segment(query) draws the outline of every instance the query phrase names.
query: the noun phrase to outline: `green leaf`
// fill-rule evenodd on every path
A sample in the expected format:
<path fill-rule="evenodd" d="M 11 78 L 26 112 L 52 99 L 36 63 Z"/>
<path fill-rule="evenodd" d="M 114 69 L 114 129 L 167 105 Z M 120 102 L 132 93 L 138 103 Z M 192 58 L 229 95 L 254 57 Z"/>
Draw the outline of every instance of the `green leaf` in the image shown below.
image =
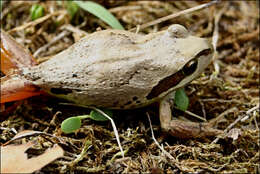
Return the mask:
<path fill-rule="evenodd" d="M 68 118 L 62 122 L 61 127 L 61 128 L 64 133 L 71 133 L 75 131 L 81 127 L 81 121 L 80 117 L 71 117 L 69 118 Z"/>
<path fill-rule="evenodd" d="M 0 0 L 0 11 L 2 12 L 3 0 Z"/>
<path fill-rule="evenodd" d="M 90 117 L 88 117 L 96 121 L 107 121 L 108 119 L 108 118 L 104 116 L 100 113 L 94 110 L 93 109 L 90 113 Z M 112 117 L 113 114 L 111 110 L 106 109 L 102 109 L 102 111 L 106 113 L 108 116 Z"/>
<path fill-rule="evenodd" d="M 189 99 L 186 94 L 183 88 L 178 89 L 175 93 L 175 97 L 174 98 L 175 104 L 177 107 L 179 109 L 183 111 L 186 111 L 188 107 L 189 103 Z"/>
<path fill-rule="evenodd" d="M 78 6 L 92 14 L 96 16 L 105 22 L 113 28 L 116 29 L 120 29 L 124 30 L 123 26 L 122 26 L 116 18 L 106 9 L 102 6 L 94 2 L 90 1 L 84 1 L 86 2 L 80 1 L 74 1 Z"/>
<path fill-rule="evenodd" d="M 78 7 L 78 6 L 75 2 L 69 1 L 66 2 L 66 7 L 69 14 L 70 14 L 71 18 L 72 19 L 77 12 L 79 8 Z"/>
<path fill-rule="evenodd" d="M 34 20 L 35 20 L 43 16 L 44 14 L 44 9 L 41 5 L 37 4 L 36 4 L 32 5 L 32 6 L 30 10 L 31 19 Z"/>

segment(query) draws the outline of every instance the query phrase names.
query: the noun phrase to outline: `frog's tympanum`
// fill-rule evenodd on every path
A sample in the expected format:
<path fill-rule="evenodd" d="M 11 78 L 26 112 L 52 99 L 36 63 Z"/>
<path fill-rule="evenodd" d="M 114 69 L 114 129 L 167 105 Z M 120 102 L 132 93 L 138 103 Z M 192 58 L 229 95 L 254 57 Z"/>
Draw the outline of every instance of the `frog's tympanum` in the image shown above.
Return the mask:
<path fill-rule="evenodd" d="M 6 102 L 25 98 L 39 94 L 42 90 L 50 94 L 67 100 L 76 104 L 114 109 L 130 109 L 143 107 L 155 102 L 160 102 L 160 114 L 161 126 L 164 131 L 168 131 L 171 135 L 184 138 L 193 137 L 212 136 L 220 132 L 210 127 L 205 123 L 201 124 L 197 123 L 172 120 L 168 94 L 185 85 L 201 74 L 211 61 L 213 51 L 212 46 L 207 39 L 197 37 L 189 35 L 188 31 L 181 25 L 171 25 L 167 30 L 145 35 L 137 34 L 126 31 L 118 30 L 110 30 L 98 31 L 83 38 L 72 46 L 39 65 L 35 65 L 33 57 L 4 32 L 1 32 L 1 56 L 2 70 L 8 75 L 1 79 L 1 102 Z"/>

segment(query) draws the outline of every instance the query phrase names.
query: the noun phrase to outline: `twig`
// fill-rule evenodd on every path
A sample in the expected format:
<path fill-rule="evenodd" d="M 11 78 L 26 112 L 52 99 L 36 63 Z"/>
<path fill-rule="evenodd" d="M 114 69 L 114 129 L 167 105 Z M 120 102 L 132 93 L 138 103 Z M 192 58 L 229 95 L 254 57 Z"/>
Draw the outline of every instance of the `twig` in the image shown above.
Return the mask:
<path fill-rule="evenodd" d="M 156 139 L 154 135 L 154 134 L 151 122 L 149 113 L 147 111 L 146 114 L 148 118 L 151 131 L 152 136 L 152 140 L 153 139 L 155 143 L 158 147 L 167 157 L 171 159 L 175 162 L 177 167 L 180 167 L 177 163 L 176 159 L 169 153 L 165 150 L 164 149 L 161 145 L 160 147 L 160 145 Z"/>
<path fill-rule="evenodd" d="M 34 26 L 40 23 L 41 23 L 46 20 L 53 16 L 56 16 L 60 14 L 67 13 L 65 10 L 60 10 L 62 11 L 58 11 L 47 15 L 42 17 L 30 22 L 26 23 L 25 24 L 14 28 L 8 31 L 9 34 L 13 32 L 23 30 L 28 27 L 30 26 Z"/>
<path fill-rule="evenodd" d="M 204 99 L 200 99 L 201 101 L 208 102 L 213 102 L 228 103 L 236 103 L 241 104 L 241 101 L 235 99 L 227 100 L 215 98 L 208 98 Z"/>
<path fill-rule="evenodd" d="M 199 102 L 202 108 L 203 117 L 206 119 L 206 113 L 204 104 L 200 99 Z"/>
<path fill-rule="evenodd" d="M 49 42 L 43 46 L 39 48 L 34 52 L 33 56 L 36 57 L 42 52 L 44 51 L 50 46 L 66 36 L 70 34 L 70 32 L 66 31 L 61 32 L 59 35 L 56 36 Z"/>
<path fill-rule="evenodd" d="M 219 25 L 218 25 L 221 18 L 223 14 L 226 10 L 227 9 L 227 5 L 219 11 L 215 16 L 214 25 L 214 29 L 212 39 L 212 43 L 214 51 L 213 56 L 213 62 L 214 68 L 215 70 L 211 76 L 211 80 L 214 76 L 216 78 L 218 75 L 220 71 L 220 69 L 217 58 L 218 56 L 217 48 L 217 44 L 219 37 Z"/>
<path fill-rule="evenodd" d="M 0 130 L 6 130 L 11 131 L 15 134 L 17 134 L 17 130 L 16 132 L 15 128 L 10 128 L 0 127 Z"/>
<path fill-rule="evenodd" d="M 238 110 L 237 107 L 233 107 L 229 109 L 224 111 L 225 112 L 223 112 L 217 117 L 211 120 L 210 120 L 209 124 L 210 122 L 210 126 L 211 124 L 212 126 L 216 124 L 217 120 L 219 120 L 228 114 L 234 112 Z"/>
<path fill-rule="evenodd" d="M 87 35 L 89 34 L 85 31 L 80 29 L 80 28 L 72 26 L 71 24 L 65 24 L 67 25 L 63 25 L 61 28 L 61 29 L 65 29 L 74 33 L 75 33 L 86 36 Z"/>
<path fill-rule="evenodd" d="M 256 112 L 252 113 L 254 114 L 254 118 L 253 116 L 254 121 L 257 131 L 259 131 L 259 127 L 257 123 L 256 116 Z"/>
<path fill-rule="evenodd" d="M 62 138 L 56 136 L 51 134 L 39 131 L 27 130 L 23 130 L 25 131 L 20 132 L 16 135 L 10 140 L 3 144 L 3 146 L 4 146 L 11 143 L 12 142 L 19 139 L 28 137 L 32 136 L 36 136 L 40 135 L 52 137 L 57 138 L 55 139 L 59 140 L 59 142 L 63 143 Z M 55 144 L 54 142 L 51 143 Z"/>
<path fill-rule="evenodd" d="M 141 8 L 143 7 L 139 6 L 135 5 L 137 6 L 122 6 L 111 8 L 108 10 L 112 13 L 115 13 L 125 11 L 130 11 L 143 9 Z"/>
<path fill-rule="evenodd" d="M 182 111 L 189 115 L 194 117 L 203 121 L 208 121 L 206 119 L 198 115 L 187 110 L 185 111 L 181 110 Z M 180 109 L 176 107 L 173 108 L 177 109 L 180 110 Z"/>
<path fill-rule="evenodd" d="M 247 117 L 249 114 L 257 109 L 259 109 L 259 104 L 254 107 L 250 109 L 245 113 L 247 114 L 241 115 L 232 123 L 224 130 L 224 134 L 225 134 L 235 125 L 245 117 Z M 217 143 L 220 138 L 221 137 L 218 137 L 210 144 Z"/>
<path fill-rule="evenodd" d="M 140 25 L 140 30 L 146 28 L 150 26 L 155 25 L 162 22 L 172 19 L 181 15 L 182 15 L 198 10 L 205 8 L 219 2 L 219 0 L 213 0 L 215 1 L 210 1 L 212 2 L 207 3 L 194 7 L 181 11 L 180 12 L 169 15 L 155 20 L 142 25 Z M 136 29 L 136 27 L 133 28 L 128 31 L 135 31 Z"/>
<path fill-rule="evenodd" d="M 83 159 L 87 151 L 91 146 L 92 148 L 92 142 L 88 140 L 86 142 L 85 140 L 84 146 L 80 154 L 76 156 L 78 157 L 77 158 L 68 164 L 71 168 L 72 167 Z"/>
<path fill-rule="evenodd" d="M 95 107 L 88 107 L 98 112 L 110 120 L 115 134 L 117 142 L 121 152 L 123 159 L 124 157 L 124 152 L 120 142 L 119 135 L 115 124 L 112 118 L 109 117 L 111 116 L 109 116 L 101 110 Z"/>
<path fill-rule="evenodd" d="M 194 117 L 204 121 L 207 121 L 206 118 L 204 118 L 198 115 L 187 110 L 185 111 L 184 112 Z"/>

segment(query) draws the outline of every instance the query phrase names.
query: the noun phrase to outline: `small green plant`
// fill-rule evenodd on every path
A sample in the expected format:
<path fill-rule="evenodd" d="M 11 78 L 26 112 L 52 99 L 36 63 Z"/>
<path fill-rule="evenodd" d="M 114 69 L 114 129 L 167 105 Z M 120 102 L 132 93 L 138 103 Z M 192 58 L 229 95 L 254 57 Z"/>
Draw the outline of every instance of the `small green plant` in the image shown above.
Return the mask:
<path fill-rule="evenodd" d="M 124 30 L 124 28 L 116 18 L 106 9 L 102 6 L 94 2 L 90 1 L 67 1 L 67 8 L 68 12 L 71 16 L 73 19 L 73 17 L 78 10 L 78 6 L 79 7 L 98 17 L 98 18 L 102 20 L 115 29 L 119 29 Z"/>
<path fill-rule="evenodd" d="M 44 9 L 41 5 L 37 4 L 36 4 L 32 5 L 32 6 L 30 10 L 30 12 L 31 20 L 35 20 L 43 16 L 44 14 Z"/>
<path fill-rule="evenodd" d="M 189 103 L 189 99 L 186 94 L 184 90 L 184 88 L 179 88 L 181 89 L 178 89 L 175 93 L 174 101 L 177 108 L 183 111 L 186 111 L 188 107 Z"/>
<path fill-rule="evenodd" d="M 89 118 L 96 121 L 107 121 L 108 119 L 100 113 L 94 110 L 92 110 L 89 115 L 84 115 L 76 116 L 68 118 L 62 122 L 61 127 L 62 131 L 65 133 L 72 133 L 74 132 L 81 127 L 81 120 L 84 119 Z M 103 113 L 104 112 L 111 117 L 112 117 L 113 114 L 112 111 L 107 109 L 103 109 Z"/>
<path fill-rule="evenodd" d="M 0 0 L 0 11 L 2 12 L 3 0 Z"/>
<path fill-rule="evenodd" d="M 66 8 L 71 18 L 72 20 L 73 18 L 78 11 L 79 8 L 77 4 L 74 2 L 70 0 L 68 1 L 66 1 Z"/>

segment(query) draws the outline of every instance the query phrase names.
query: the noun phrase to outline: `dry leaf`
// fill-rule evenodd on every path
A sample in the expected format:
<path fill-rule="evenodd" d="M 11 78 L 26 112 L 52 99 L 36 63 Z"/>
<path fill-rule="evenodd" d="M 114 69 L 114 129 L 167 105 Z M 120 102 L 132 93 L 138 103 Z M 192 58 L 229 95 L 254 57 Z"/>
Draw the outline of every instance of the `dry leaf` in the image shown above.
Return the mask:
<path fill-rule="evenodd" d="M 237 140 L 238 138 L 242 133 L 241 129 L 235 128 L 232 129 L 228 132 L 227 137 L 231 138 L 232 140 L 233 138 L 233 141 Z"/>
<path fill-rule="evenodd" d="M 4 146 L 12 142 L 12 141 L 27 137 L 31 136 L 44 135 L 52 137 L 56 137 L 50 134 L 39 131 L 29 130 L 24 130 L 18 133 L 10 140 L 4 144 Z"/>
<path fill-rule="evenodd" d="M 42 154 L 36 157 L 35 157 L 28 159 L 26 154 L 25 151 L 29 148 L 33 146 L 33 142 L 28 142 L 30 143 L 19 145 L 15 145 L 1 146 L 1 173 L 31 173 L 35 171 L 40 169 L 49 163 L 58 158 L 63 156 L 64 151 L 63 150 L 60 146 L 56 145 L 54 147 L 47 150 Z"/>

